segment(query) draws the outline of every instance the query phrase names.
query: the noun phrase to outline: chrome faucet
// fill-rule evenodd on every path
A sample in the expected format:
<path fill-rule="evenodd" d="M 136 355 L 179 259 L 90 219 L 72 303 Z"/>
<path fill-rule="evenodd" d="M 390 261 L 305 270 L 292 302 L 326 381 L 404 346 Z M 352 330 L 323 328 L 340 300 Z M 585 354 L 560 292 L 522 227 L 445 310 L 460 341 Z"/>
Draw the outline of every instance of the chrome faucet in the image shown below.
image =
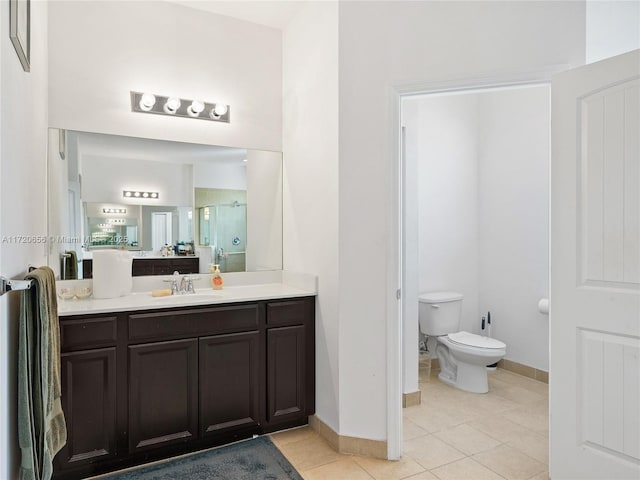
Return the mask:
<path fill-rule="evenodd" d="M 171 280 L 165 280 L 171 282 L 171 295 L 195 294 L 195 290 L 194 286 L 193 281 L 199 279 L 188 275 L 181 276 L 178 271 L 174 271 Z"/>
<path fill-rule="evenodd" d="M 184 277 L 183 275 L 180 285 L 180 294 L 186 294 L 195 293 L 192 277 L 185 275 Z"/>
<path fill-rule="evenodd" d="M 178 285 L 178 281 L 180 280 L 180 275 L 178 271 L 174 271 L 173 274 L 171 281 L 171 293 L 172 295 L 176 295 L 180 293 L 180 289 Z"/>

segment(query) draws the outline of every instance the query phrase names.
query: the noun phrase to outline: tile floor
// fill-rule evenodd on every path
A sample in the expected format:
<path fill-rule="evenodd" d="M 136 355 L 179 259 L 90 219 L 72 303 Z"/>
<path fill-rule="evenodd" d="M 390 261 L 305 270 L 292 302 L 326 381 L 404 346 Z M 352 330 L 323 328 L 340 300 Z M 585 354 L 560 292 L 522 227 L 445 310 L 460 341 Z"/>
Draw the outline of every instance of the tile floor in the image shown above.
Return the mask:
<path fill-rule="evenodd" d="M 393 462 L 336 453 L 318 434 L 308 427 L 272 434 L 272 440 L 306 480 L 401 480 L 426 480 L 430 479 L 451 480 L 548 480 L 548 385 L 504 370 L 499 369 L 489 373 L 490 392 L 486 394 L 470 394 L 445 385 L 436 378 L 437 372 L 430 374 L 421 371 L 422 404 L 404 409 L 404 455 L 400 461 Z"/>

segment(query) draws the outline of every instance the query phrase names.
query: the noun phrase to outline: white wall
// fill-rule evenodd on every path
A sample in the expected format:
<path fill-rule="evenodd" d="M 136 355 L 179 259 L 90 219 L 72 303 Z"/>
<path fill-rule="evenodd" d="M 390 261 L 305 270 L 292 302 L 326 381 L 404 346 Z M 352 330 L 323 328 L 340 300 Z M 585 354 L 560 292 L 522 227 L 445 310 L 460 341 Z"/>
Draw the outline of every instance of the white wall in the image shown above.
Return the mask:
<path fill-rule="evenodd" d="M 479 196 L 479 314 L 491 311 L 493 336 L 505 342 L 507 346 L 507 359 L 543 370 L 548 371 L 549 359 L 549 333 L 548 316 L 540 314 L 537 309 L 539 298 L 548 297 L 549 281 L 549 130 L 550 126 L 549 87 L 542 87 L 500 91 L 480 95 L 478 188 Z"/>
<path fill-rule="evenodd" d="M 22 235 L 46 235 L 46 196 L 47 112 L 47 58 L 48 54 L 47 33 L 47 2 L 31 2 L 31 73 L 24 72 L 9 38 L 9 2 L 0 2 L 0 238 Z M 21 293 L 11 293 L 0 297 L 0 478 L 10 480 L 18 479 L 19 452 L 17 434 L 17 400 L 16 372 L 18 321 Z M 1 241 L 0 246 L 0 274 L 9 278 L 24 278 L 29 263 L 38 266 L 46 263 L 45 246 L 41 243 Z"/>
<path fill-rule="evenodd" d="M 271 152 L 248 150 L 247 160 L 247 226 L 246 271 L 275 270 L 282 269 L 283 222 L 282 213 L 282 155 L 278 152 Z"/>
<path fill-rule="evenodd" d="M 194 188 L 212 188 L 238 190 L 245 190 L 247 187 L 247 178 L 246 165 L 232 165 L 224 163 L 199 161 L 193 163 L 194 173 Z"/>
<path fill-rule="evenodd" d="M 131 1 L 121 2 L 89 1 L 54 1 L 49 6 L 50 83 L 49 88 L 50 126 L 75 130 L 280 151 L 282 139 L 282 92 L 281 31 L 270 28 L 162 1 Z M 231 106 L 231 122 L 227 124 L 130 112 L 130 90 L 175 95 L 184 98 L 198 98 L 208 101 L 223 100 Z"/>
<path fill-rule="evenodd" d="M 339 260 L 332 258 L 332 265 L 339 264 L 339 300 L 328 305 L 339 305 L 340 371 L 340 430 L 342 434 L 373 439 L 387 439 L 387 416 L 386 397 L 389 359 L 383 353 L 387 351 L 387 313 L 389 304 L 395 297 L 386 283 L 387 276 L 395 274 L 398 264 L 388 248 L 395 228 L 392 218 L 396 210 L 391 193 L 392 164 L 394 157 L 391 147 L 392 124 L 388 101 L 391 87 L 416 82 L 430 82 L 542 70 L 558 64 L 580 65 L 584 62 L 585 20 L 583 2 L 343 2 L 339 6 L 340 58 L 339 92 L 340 100 L 339 131 Z M 316 177 L 300 178 L 307 187 L 314 185 Z M 308 251 L 309 256 L 320 253 Z"/>
<path fill-rule="evenodd" d="M 478 282 L 479 274 L 478 251 L 479 234 L 478 183 L 478 158 L 479 126 L 483 121 L 478 115 L 478 94 L 452 96 L 420 97 L 414 100 L 419 106 L 419 120 L 416 126 L 419 131 L 418 151 L 419 155 L 418 177 L 419 207 L 417 222 L 419 226 L 419 292 L 455 291 L 463 294 L 461 329 L 475 332 L 478 315 L 479 289 Z M 434 352 L 431 344 L 429 349 Z"/>
<path fill-rule="evenodd" d="M 587 0 L 586 5 L 586 63 L 590 63 L 640 48 L 640 0 L 613 0 L 599 1 Z"/>
<path fill-rule="evenodd" d="M 304 7 L 283 32 L 283 98 L 284 226 L 284 269 L 318 275 L 318 293 L 316 309 L 316 415 L 337 432 L 341 431 L 339 408 L 343 403 L 339 367 L 343 364 L 338 352 L 339 342 L 338 310 L 339 272 L 342 255 L 338 248 L 338 19 L 338 5 L 334 2 L 314 2 Z"/>
<path fill-rule="evenodd" d="M 168 163 L 93 155 L 84 155 L 80 151 L 82 170 L 82 188 L 81 197 L 84 202 L 116 203 L 134 205 L 162 205 L 185 206 L 193 205 L 194 192 L 193 187 L 193 166 L 188 164 L 177 165 Z M 160 193 L 158 199 L 123 199 L 123 191 L 128 189 Z"/>

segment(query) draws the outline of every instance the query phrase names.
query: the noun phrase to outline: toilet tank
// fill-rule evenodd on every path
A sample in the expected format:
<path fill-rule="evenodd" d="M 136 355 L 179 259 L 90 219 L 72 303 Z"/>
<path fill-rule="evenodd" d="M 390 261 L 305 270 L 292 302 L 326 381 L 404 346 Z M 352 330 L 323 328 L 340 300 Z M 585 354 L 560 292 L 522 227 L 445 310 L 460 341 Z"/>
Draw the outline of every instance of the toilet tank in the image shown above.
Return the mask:
<path fill-rule="evenodd" d="M 420 330 L 423 334 L 431 336 L 438 336 L 445 335 L 459 331 L 463 294 L 456 292 L 432 292 L 419 295 L 419 322 Z"/>

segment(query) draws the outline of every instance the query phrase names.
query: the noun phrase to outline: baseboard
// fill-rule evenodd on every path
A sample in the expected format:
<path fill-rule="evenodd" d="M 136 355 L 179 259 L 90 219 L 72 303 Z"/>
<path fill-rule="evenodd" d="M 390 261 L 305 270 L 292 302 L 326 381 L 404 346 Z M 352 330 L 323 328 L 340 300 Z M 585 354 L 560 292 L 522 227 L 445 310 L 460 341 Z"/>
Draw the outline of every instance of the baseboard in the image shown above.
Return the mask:
<path fill-rule="evenodd" d="M 325 439 L 333 449 L 342 454 L 352 454 L 365 456 L 382 459 L 387 459 L 387 441 L 374 440 L 356 437 L 345 436 L 337 434 L 333 429 L 326 424 L 315 415 L 309 418 L 309 425 L 321 436 Z"/>
<path fill-rule="evenodd" d="M 419 390 L 415 392 L 403 393 L 403 408 L 419 405 L 421 404 L 421 391 Z"/>
<path fill-rule="evenodd" d="M 503 359 L 498 362 L 498 367 L 511 372 L 548 384 L 549 381 L 548 376 L 548 372 L 541 370 L 522 364 L 505 359 Z"/>

